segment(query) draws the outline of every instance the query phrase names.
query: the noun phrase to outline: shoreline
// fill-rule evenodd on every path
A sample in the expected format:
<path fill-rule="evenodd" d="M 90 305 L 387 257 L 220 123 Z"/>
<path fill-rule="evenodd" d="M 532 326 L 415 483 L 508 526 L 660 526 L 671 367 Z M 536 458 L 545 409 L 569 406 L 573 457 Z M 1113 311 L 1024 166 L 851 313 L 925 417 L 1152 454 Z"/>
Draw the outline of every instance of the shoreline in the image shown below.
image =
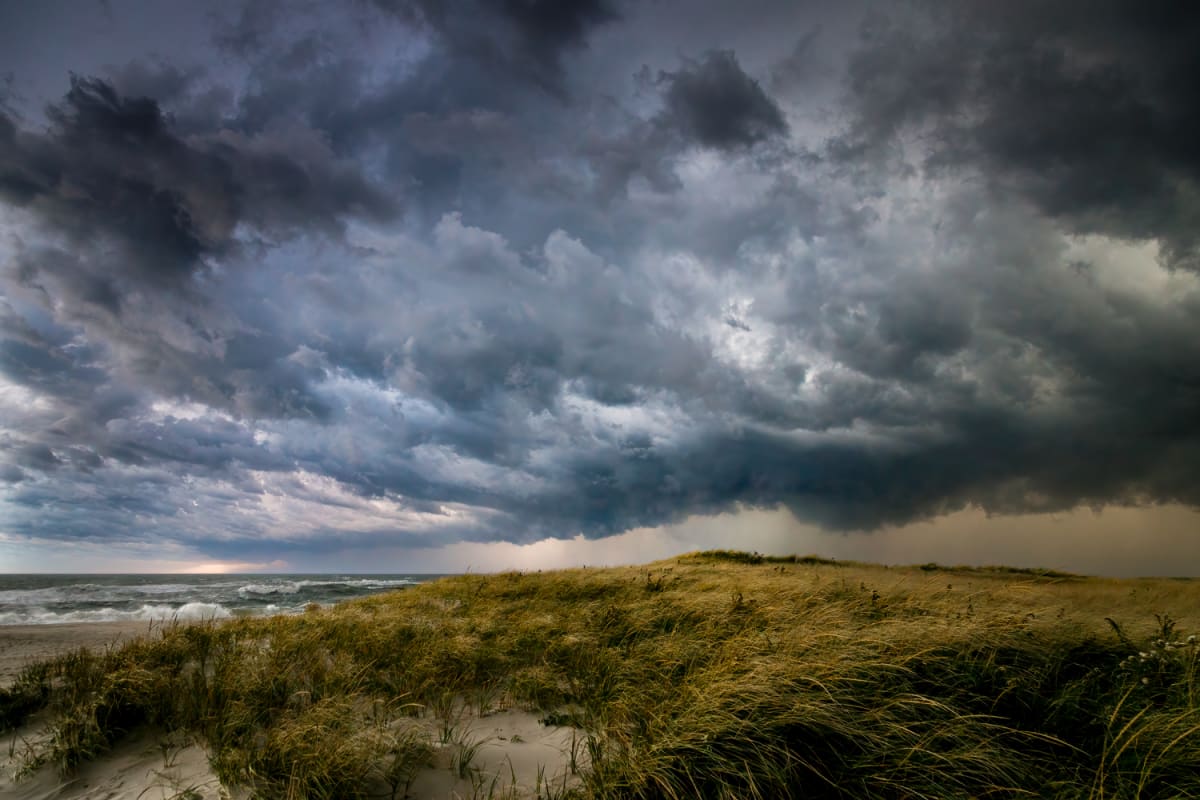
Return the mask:
<path fill-rule="evenodd" d="M 124 620 L 118 621 L 76 622 L 44 624 L 29 624 L 0 626 L 0 688 L 11 686 L 25 666 L 38 661 L 47 660 L 82 647 L 98 649 L 149 634 L 161 628 L 162 621 Z"/>

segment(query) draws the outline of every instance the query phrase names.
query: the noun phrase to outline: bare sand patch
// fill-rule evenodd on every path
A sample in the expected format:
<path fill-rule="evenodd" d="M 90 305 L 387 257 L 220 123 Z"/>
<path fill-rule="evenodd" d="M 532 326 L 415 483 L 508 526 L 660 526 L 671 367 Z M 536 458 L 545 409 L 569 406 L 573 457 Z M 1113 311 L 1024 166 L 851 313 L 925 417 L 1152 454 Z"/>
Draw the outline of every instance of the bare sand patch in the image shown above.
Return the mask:
<path fill-rule="evenodd" d="M 32 774 L 17 780 L 14 775 L 20 767 L 22 736 L 37 735 L 27 730 L 4 741 L 5 768 L 0 779 L 0 797 L 22 800 L 213 800 L 229 798 L 209 766 L 208 755 L 204 748 L 190 738 L 148 730 L 130 736 L 100 758 L 83 764 L 69 777 L 61 777 L 52 765 L 43 765 Z"/>
<path fill-rule="evenodd" d="M 143 621 L 119 621 L 115 622 L 102 622 L 35 625 L 0 626 L 0 687 L 9 686 L 29 663 L 50 659 L 81 647 L 100 649 L 111 644 L 117 644 L 158 629 L 162 623 Z"/>
<path fill-rule="evenodd" d="M 483 716 L 469 715 L 463 717 L 450 732 L 446 743 L 435 746 L 434 763 L 418 772 L 409 789 L 409 797 L 424 800 L 453 800 L 466 797 L 528 797 L 547 796 L 578 783 L 577 772 L 584 767 L 586 756 L 583 734 L 573 728 L 542 725 L 538 714 L 516 709 L 508 709 Z"/>
<path fill-rule="evenodd" d="M 586 758 L 582 735 L 570 728 L 543 725 L 535 713 L 512 709 L 483 716 L 464 715 L 445 736 L 433 729 L 434 720 L 421 720 L 435 748 L 431 764 L 418 771 L 405 793 L 396 796 L 414 800 L 458 800 L 475 797 L 531 798 L 556 794 L 579 783 L 577 773 Z M 126 738 L 98 758 L 80 765 L 72 774 L 63 777 L 49 763 L 18 779 L 27 745 L 46 736 L 43 723 L 35 723 L 0 739 L 4 767 L 0 776 L 0 797 L 16 800 L 240 800 L 251 795 L 244 787 L 224 787 L 209 765 L 209 754 L 200 743 L 183 733 L 168 734 L 148 728 Z M 390 790 L 377 786 L 378 797 L 391 797 Z"/>

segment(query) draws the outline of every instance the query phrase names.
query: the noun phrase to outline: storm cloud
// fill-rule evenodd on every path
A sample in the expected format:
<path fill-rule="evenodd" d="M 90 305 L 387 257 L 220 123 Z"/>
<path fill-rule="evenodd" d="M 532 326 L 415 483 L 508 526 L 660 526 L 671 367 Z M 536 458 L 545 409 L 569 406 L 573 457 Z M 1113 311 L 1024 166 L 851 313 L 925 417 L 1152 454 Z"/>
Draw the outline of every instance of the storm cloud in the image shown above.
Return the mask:
<path fill-rule="evenodd" d="M 318 560 L 333 552 L 615 534 L 743 508 L 779 509 L 832 531 L 873 530 L 968 510 L 1013 514 L 1169 503 L 1200 506 L 1200 289 L 1196 268 L 1200 119 L 1193 98 L 1200 38 L 1192 12 L 1151 13 L 1123 4 L 1036 3 L 1012 12 L 984 4 L 848 5 L 681 3 L 379 2 L 330 9 L 303 3 L 245 3 L 148 42 L 123 4 L 113 2 L 110 41 L 61 64 L 17 47 L 0 68 L 13 77 L 0 113 L 0 541 L 44 548 L 82 541 L 240 561 Z M 19 28 L 52 43 L 62 27 L 102 22 L 27 13 Z"/>
<path fill-rule="evenodd" d="M 857 123 L 847 141 L 848 158 L 894 142 L 899 134 L 920 131 L 929 148 L 924 161 L 932 169 L 979 170 L 1002 192 L 1016 192 L 1034 201 L 1042 211 L 1078 231 L 1160 241 L 1167 263 L 1195 270 L 1200 266 L 1196 222 L 1200 156 L 1194 144 L 1200 134 L 1200 111 L 1191 99 L 1200 73 L 1200 11 L 1189 5 L 1106 2 L 1090 5 L 1071 3 L 1018 3 L 1001 10 L 980 2 L 958 11 L 935 3 L 919 20 L 874 20 L 848 68 Z"/>
<path fill-rule="evenodd" d="M 705 55 L 701 61 L 690 64 L 676 72 L 664 72 L 658 80 L 665 85 L 665 95 L 668 118 L 687 136 L 704 146 L 725 150 L 753 145 L 770 137 L 786 133 L 787 126 L 781 111 L 760 85 L 743 71 L 732 51 L 714 51 Z"/>

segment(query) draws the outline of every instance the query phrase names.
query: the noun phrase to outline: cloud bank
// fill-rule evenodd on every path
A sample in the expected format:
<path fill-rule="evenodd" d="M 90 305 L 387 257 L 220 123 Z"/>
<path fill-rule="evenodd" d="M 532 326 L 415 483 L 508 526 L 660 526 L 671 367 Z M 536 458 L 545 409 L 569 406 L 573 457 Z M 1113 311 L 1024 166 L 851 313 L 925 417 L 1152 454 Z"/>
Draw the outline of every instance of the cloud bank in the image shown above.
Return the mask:
<path fill-rule="evenodd" d="M 606 536 L 741 508 L 783 509 L 831 531 L 872 530 L 971 509 L 1015 514 L 1118 505 L 1200 504 L 1200 294 L 1197 275 L 1200 115 L 1191 95 L 1200 75 L 1200 14 L 1057 2 L 1001 12 L 989 4 L 923 3 L 905 11 L 870 3 L 837 10 L 762 1 L 743 11 L 724 4 L 378 2 L 335 13 L 316 4 L 251 2 L 150 42 L 127 8 L 113 3 L 110 48 L 66 65 L 26 56 L 9 64 L 0 118 L 0 540 L 36 548 L 78 543 L 196 553 L 229 563 L 318 558 L 341 550 Z M 23 29 L 50 38 L 99 21 L 17 9 Z"/>

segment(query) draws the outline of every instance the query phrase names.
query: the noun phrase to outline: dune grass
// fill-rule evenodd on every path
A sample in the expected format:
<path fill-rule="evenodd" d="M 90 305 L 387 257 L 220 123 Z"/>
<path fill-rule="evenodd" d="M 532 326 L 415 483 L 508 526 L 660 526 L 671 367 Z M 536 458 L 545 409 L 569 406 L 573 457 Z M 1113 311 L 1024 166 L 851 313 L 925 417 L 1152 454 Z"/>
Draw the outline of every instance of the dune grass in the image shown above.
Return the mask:
<path fill-rule="evenodd" d="M 721 551 L 695 554 L 644 567 L 460 576 L 289 617 L 239 619 L 220 624 L 173 626 L 103 653 L 78 652 L 26 670 L 14 686 L 0 692 L 0 727 L 12 728 L 46 707 L 52 735 L 30 757 L 30 768 L 49 761 L 68 771 L 143 724 L 187 732 L 207 742 L 219 778 L 264 798 L 402 797 L 439 742 L 414 720 L 439 718 L 443 738 L 453 736 L 455 716 L 517 705 L 578 729 L 577 781 L 569 787 L 536 786 L 539 796 L 594 798 L 835 798 L 1062 797 L 1115 798 L 1200 796 L 1200 686 L 1195 631 L 1200 625 L 1200 582 L 1104 580 L 1037 571 L 924 566 L 897 568 Z"/>

